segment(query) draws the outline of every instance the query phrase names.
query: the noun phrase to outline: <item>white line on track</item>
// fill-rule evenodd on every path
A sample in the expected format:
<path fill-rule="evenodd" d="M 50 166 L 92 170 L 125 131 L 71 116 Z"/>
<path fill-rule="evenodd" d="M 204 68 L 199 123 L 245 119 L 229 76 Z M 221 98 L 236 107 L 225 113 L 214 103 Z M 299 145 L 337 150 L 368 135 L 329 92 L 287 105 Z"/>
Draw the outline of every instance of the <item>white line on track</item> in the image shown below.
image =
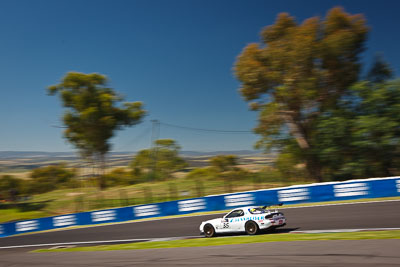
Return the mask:
<path fill-rule="evenodd" d="M 279 207 L 279 209 L 289 209 L 306 208 L 318 207 L 331 206 L 349 205 L 363 204 L 376 203 L 393 202 L 399 202 L 400 200 L 400 199 L 396 200 L 391 200 L 373 201 L 356 202 L 346 203 L 339 203 L 325 204 L 304 206 L 288 207 Z"/>
<path fill-rule="evenodd" d="M 8 246 L 0 247 L 0 249 L 25 248 L 32 247 L 37 247 L 58 246 L 78 245 L 87 244 L 93 244 L 112 243 L 116 243 L 137 242 L 158 241 L 169 241 L 181 239 L 198 238 L 201 236 L 185 236 L 183 237 L 178 237 L 160 238 L 138 239 L 132 239 L 114 240 L 92 241 L 71 242 L 51 243 L 38 244 L 22 245 Z"/>
<path fill-rule="evenodd" d="M 295 233 L 293 234 L 300 233 L 311 233 L 309 234 L 318 233 L 336 233 L 353 232 L 372 231 L 385 231 L 400 230 L 400 228 L 368 228 L 366 229 L 339 229 L 321 230 L 315 230 L 297 231 L 292 231 L 289 233 Z"/>

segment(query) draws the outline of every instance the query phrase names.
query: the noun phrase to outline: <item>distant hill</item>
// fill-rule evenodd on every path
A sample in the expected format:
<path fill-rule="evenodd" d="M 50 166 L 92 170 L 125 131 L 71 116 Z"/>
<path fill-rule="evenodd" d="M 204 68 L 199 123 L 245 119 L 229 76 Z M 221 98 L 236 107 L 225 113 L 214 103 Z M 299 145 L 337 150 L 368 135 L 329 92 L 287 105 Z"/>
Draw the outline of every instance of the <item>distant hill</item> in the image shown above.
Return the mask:
<path fill-rule="evenodd" d="M 31 151 L 0 151 L 0 173 L 19 172 L 29 171 L 36 168 L 61 163 L 66 163 L 72 167 L 80 168 L 85 165 L 74 152 L 53 152 Z M 209 159 L 216 155 L 237 155 L 239 164 L 242 165 L 255 165 L 264 166 L 270 164 L 274 158 L 274 154 L 266 155 L 258 151 L 248 150 L 239 150 L 237 151 L 212 151 L 208 152 L 188 151 L 182 151 L 181 156 L 188 162 L 190 167 L 202 167 L 209 166 Z M 109 154 L 107 162 L 108 167 L 115 167 L 128 166 L 132 160 L 136 153 L 137 152 L 114 152 Z"/>
<path fill-rule="evenodd" d="M 5 159 L 28 158 L 77 158 L 76 153 L 72 152 L 55 152 L 33 151 L 0 151 L 0 159 Z M 202 156 L 208 156 L 223 155 L 232 154 L 240 156 L 245 155 L 252 155 L 263 154 L 259 151 L 249 150 L 238 150 L 236 151 L 212 151 L 208 152 L 190 151 L 181 151 L 180 155 L 190 157 L 195 156 L 193 157 Z M 131 156 L 137 153 L 135 152 L 113 152 L 109 154 L 112 156 Z"/>

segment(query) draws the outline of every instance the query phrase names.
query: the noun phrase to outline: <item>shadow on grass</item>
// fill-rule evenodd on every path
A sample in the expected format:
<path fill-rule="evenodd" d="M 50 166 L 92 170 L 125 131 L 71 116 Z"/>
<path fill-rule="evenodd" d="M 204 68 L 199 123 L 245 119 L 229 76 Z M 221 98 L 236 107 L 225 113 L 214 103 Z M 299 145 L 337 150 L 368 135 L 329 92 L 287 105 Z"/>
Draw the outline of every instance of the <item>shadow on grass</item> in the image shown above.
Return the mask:
<path fill-rule="evenodd" d="M 44 209 L 49 203 L 53 201 L 54 200 L 45 200 L 47 201 L 34 202 L 6 203 L 1 203 L 0 205 L 0 209 L 18 209 L 20 212 L 37 211 Z"/>
<path fill-rule="evenodd" d="M 263 235 L 278 234 L 289 233 L 291 232 L 299 229 L 299 227 L 295 228 L 284 228 L 272 229 L 262 230 L 256 235 Z M 218 237 L 231 236 L 242 236 L 247 234 L 243 232 L 239 233 L 233 233 L 219 234 L 215 235 Z"/>

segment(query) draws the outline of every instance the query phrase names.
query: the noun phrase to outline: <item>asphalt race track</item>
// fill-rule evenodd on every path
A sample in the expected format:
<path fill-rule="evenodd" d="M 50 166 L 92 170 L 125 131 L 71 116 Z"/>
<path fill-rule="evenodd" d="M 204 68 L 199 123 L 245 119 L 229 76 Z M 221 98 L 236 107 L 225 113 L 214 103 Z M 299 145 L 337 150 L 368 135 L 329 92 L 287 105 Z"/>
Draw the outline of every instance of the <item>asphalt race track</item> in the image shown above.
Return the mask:
<path fill-rule="evenodd" d="M 221 246 L 116 251 L 28 253 L 37 247 L 24 247 L 0 249 L 0 267 L 31 266 L 35 267 L 58 266 L 108 266 L 112 267 L 131 266 L 239 266 L 247 265 L 258 266 L 294 266 L 298 267 L 315 266 L 400 266 L 400 260 L 399 250 L 400 244 L 400 239 L 387 240 L 349 240 L 274 242 Z M 132 223 L 128 223 L 77 229 L 0 238 L 0 247 L 56 243 L 115 240 L 122 239 L 142 239 L 198 236 L 198 227 L 201 221 L 217 217 L 219 215 L 208 215 Z M 281 209 L 285 214 L 288 220 L 288 225 L 279 231 L 283 232 L 309 230 L 384 228 L 400 228 L 400 201 L 381 202 L 315 207 Z M 52 247 L 56 245 L 47 245 L 42 247 Z"/>
<path fill-rule="evenodd" d="M 97 241 L 139 239 L 199 236 L 199 226 L 202 221 L 222 216 L 223 215 L 212 215 L 187 217 L 141 222 L 137 222 L 93 227 L 41 233 L 0 238 L 0 247 L 41 244 Z M 313 207 L 280 209 L 284 212 L 288 222 L 286 226 L 280 230 L 282 232 L 294 230 L 300 231 L 305 230 L 348 229 L 381 228 L 400 228 L 400 201 L 388 201 L 386 202 L 374 202 L 358 204 L 353 204 Z"/>

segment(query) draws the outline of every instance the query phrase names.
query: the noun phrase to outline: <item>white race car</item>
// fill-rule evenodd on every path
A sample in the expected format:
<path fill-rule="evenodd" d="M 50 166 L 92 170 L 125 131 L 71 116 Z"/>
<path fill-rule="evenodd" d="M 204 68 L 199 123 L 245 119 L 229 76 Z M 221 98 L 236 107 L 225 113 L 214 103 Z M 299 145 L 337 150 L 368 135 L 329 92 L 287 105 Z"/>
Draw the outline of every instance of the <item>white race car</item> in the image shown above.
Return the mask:
<path fill-rule="evenodd" d="M 286 219 L 283 214 L 277 210 L 273 210 L 267 209 L 267 206 L 261 207 L 250 206 L 248 207 L 243 207 L 234 209 L 221 218 L 218 218 L 202 222 L 200 226 L 200 233 L 205 235 L 207 237 L 212 237 L 217 234 L 228 233 L 245 232 L 250 235 L 257 234 L 261 230 L 272 229 L 286 225 Z"/>

